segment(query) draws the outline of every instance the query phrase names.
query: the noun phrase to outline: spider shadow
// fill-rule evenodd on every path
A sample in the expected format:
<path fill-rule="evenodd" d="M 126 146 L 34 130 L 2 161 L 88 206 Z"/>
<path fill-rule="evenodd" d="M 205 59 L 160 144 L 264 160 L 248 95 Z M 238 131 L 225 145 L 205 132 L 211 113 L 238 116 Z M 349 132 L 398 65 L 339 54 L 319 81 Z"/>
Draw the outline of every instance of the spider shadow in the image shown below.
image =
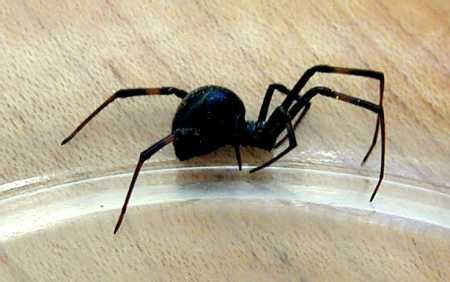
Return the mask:
<path fill-rule="evenodd" d="M 182 167 L 191 168 L 195 170 L 186 169 L 182 169 L 176 172 L 174 176 L 174 182 L 182 188 L 178 191 L 181 194 L 189 193 L 193 199 L 215 198 L 240 199 L 255 198 L 259 199 L 276 198 L 281 195 L 284 198 L 292 193 L 282 188 L 278 181 L 279 176 L 274 174 L 269 168 L 253 173 L 249 173 L 251 167 L 256 166 L 265 161 L 273 156 L 272 152 L 254 148 L 243 148 L 241 151 L 243 163 L 242 171 L 239 171 L 236 161 L 233 146 L 227 146 L 205 156 L 197 157 L 187 161 L 182 162 Z"/>

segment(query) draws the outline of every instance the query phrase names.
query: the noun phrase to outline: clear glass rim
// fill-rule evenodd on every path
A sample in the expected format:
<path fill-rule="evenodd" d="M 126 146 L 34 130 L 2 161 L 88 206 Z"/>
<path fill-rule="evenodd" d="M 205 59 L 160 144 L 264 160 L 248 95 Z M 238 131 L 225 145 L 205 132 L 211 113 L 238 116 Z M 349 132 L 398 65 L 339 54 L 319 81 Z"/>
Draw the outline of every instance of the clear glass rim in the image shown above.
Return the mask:
<path fill-rule="evenodd" d="M 318 205 L 330 207 L 352 213 L 367 215 L 367 221 L 374 214 L 384 216 L 387 224 L 395 218 L 405 224 L 424 223 L 450 230 L 450 198 L 448 194 L 390 180 L 384 181 L 374 201 L 369 203 L 370 196 L 378 178 L 340 172 L 294 167 L 270 167 L 258 173 L 251 174 L 238 171 L 236 166 L 208 166 L 196 167 L 190 166 L 153 169 L 146 169 L 142 171 L 128 207 L 186 201 L 219 199 L 247 201 L 280 201 L 293 206 Z M 0 197 L 0 217 L 4 220 L 0 224 L 0 240 L 42 229 L 66 220 L 106 211 L 118 211 L 121 206 L 131 178 L 131 172 L 121 173 L 86 178 L 55 185 L 39 185 L 31 189 L 10 188 L 8 197 Z M 244 170 L 251 168 L 244 166 Z"/>

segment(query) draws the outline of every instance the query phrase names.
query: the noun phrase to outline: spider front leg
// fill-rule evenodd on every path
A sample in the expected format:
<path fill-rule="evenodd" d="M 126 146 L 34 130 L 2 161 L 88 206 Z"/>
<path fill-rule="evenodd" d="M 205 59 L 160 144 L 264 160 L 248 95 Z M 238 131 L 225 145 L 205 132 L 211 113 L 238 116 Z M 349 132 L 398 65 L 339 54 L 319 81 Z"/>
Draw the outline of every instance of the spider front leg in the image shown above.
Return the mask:
<path fill-rule="evenodd" d="M 281 115 L 278 116 L 283 116 L 286 120 L 286 124 L 287 134 L 289 142 L 289 146 L 284 150 L 280 153 L 270 160 L 257 167 L 250 170 L 250 173 L 252 173 L 262 169 L 270 165 L 288 153 L 297 146 L 297 143 L 295 135 L 294 129 L 291 123 L 292 119 L 289 114 L 280 107 L 279 107 L 274 111 L 278 111 Z M 278 114 L 274 112 L 275 116 L 276 115 Z"/>
<path fill-rule="evenodd" d="M 187 92 L 173 87 L 163 87 L 159 88 L 146 88 L 124 89 L 120 90 L 116 92 L 102 103 L 99 107 L 86 118 L 71 134 L 62 141 L 61 145 L 68 143 L 82 128 L 102 110 L 112 102 L 118 98 L 127 98 L 136 96 L 159 95 L 169 95 L 173 94 L 180 98 L 184 98 L 187 94 Z"/>
<path fill-rule="evenodd" d="M 290 90 L 285 86 L 281 84 L 273 83 L 275 84 L 270 84 L 268 88 L 264 97 L 263 101 L 258 118 L 258 122 L 264 122 L 266 119 L 273 94 L 277 90 L 283 94 L 288 95 L 290 94 Z M 311 104 L 309 102 L 305 108 L 295 122 L 293 128 L 295 130 L 299 124 L 310 108 Z M 277 148 L 287 140 L 288 136 L 287 133 L 283 138 L 279 140 L 273 148 Z M 296 97 L 297 100 L 301 98 L 298 94 Z"/>
<path fill-rule="evenodd" d="M 147 160 L 166 145 L 174 141 L 175 138 L 173 134 L 171 134 L 166 137 L 162 139 L 141 153 L 132 178 L 129 188 L 118 219 L 116 225 L 114 229 L 114 234 L 116 234 L 122 222 L 127 209 L 128 204 L 132 193 L 134 188 L 134 186 L 140 171 L 145 161 Z"/>
<path fill-rule="evenodd" d="M 263 102 L 261 106 L 260 111 L 258 118 L 258 122 L 262 122 L 266 120 L 267 115 L 269 108 L 271 100 L 276 89 L 277 90 L 286 95 L 290 94 L 290 90 L 285 86 L 281 84 L 275 84 L 270 84 L 268 88 L 264 97 Z"/>
<path fill-rule="evenodd" d="M 301 121 L 309 110 L 311 106 L 311 103 L 308 102 L 305 106 L 300 115 L 297 119 L 293 127 L 295 132 L 295 130 Z M 279 147 L 281 145 L 287 140 L 288 136 L 288 134 L 286 134 L 281 140 L 277 142 L 274 146 L 275 149 Z"/>
<path fill-rule="evenodd" d="M 380 85 L 379 88 L 379 101 L 378 106 L 382 107 L 383 103 L 384 85 L 384 74 L 380 72 L 371 70 L 363 69 L 340 67 L 324 65 L 317 65 L 308 69 L 301 77 L 292 90 L 291 93 L 282 104 L 284 108 L 289 108 L 294 101 L 294 100 L 298 100 L 299 94 L 300 92 L 312 76 L 313 76 L 317 73 L 331 73 L 347 75 L 364 77 L 378 80 Z M 376 145 L 378 133 L 381 125 L 381 121 L 378 117 L 375 130 L 372 140 L 372 142 L 361 164 L 362 165 L 364 164 L 370 155 Z"/>

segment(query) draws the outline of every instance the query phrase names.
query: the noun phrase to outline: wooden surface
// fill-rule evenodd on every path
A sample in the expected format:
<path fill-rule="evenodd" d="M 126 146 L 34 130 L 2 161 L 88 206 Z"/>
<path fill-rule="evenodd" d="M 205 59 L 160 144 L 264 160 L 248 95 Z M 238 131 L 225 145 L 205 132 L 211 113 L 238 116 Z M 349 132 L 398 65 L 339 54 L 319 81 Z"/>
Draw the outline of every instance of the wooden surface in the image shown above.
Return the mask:
<path fill-rule="evenodd" d="M 115 90 L 129 87 L 170 85 L 189 90 L 205 84 L 218 84 L 231 88 L 242 97 L 247 107 L 247 119 L 255 119 L 268 83 L 277 82 L 292 86 L 306 69 L 316 64 L 326 64 L 383 70 L 386 77 L 385 105 L 387 129 L 387 175 L 404 177 L 448 189 L 450 185 L 450 149 L 449 62 L 450 30 L 449 1 L 402 1 L 390 2 L 352 1 L 340 4 L 327 2 L 289 1 L 280 4 L 254 1 L 203 2 L 199 1 L 188 2 L 176 1 L 169 3 L 134 1 L 129 4 L 108 1 L 86 2 L 63 1 L 26 3 L 5 0 L 1 5 L 1 90 L 3 100 L 0 107 L 1 183 L 36 177 L 64 178 L 66 173 L 81 175 L 95 170 L 99 173 L 134 166 L 139 152 L 169 132 L 171 119 L 180 100 L 172 97 L 144 97 L 116 102 L 105 111 L 65 148 L 58 144 L 85 117 Z M 317 97 L 311 111 L 297 132 L 300 146 L 283 160 L 298 163 L 323 163 L 338 167 L 358 169 L 360 161 L 370 142 L 375 120 L 373 115 L 344 104 Z M 343 92 L 377 101 L 377 83 L 357 78 L 318 75 L 309 85 L 326 85 Z M 234 155 L 227 150 L 193 161 L 200 164 L 221 163 L 234 163 Z M 243 157 L 246 164 L 255 165 L 267 158 L 258 151 L 247 150 Z M 177 162 L 171 147 L 156 155 L 150 162 Z M 366 168 L 369 175 L 377 176 L 379 154 L 377 150 Z"/>
<path fill-rule="evenodd" d="M 248 119 L 256 119 L 267 86 L 274 81 L 292 87 L 306 69 L 317 64 L 323 64 L 372 69 L 384 72 L 386 78 L 385 105 L 387 135 L 386 178 L 419 185 L 448 194 L 450 190 L 450 2 L 446 0 L 424 1 L 175 1 L 168 2 L 137 1 L 39 1 L 28 2 L 2 0 L 0 4 L 0 88 L 2 100 L 0 104 L 0 197 L 5 198 L 16 190 L 132 170 L 140 152 L 170 132 L 171 120 L 179 101 L 176 97 L 142 97 L 116 102 L 103 112 L 70 143 L 62 148 L 59 144 L 86 116 L 115 91 L 121 88 L 174 86 L 188 90 L 207 84 L 218 84 L 234 90 L 245 101 Z M 373 114 L 330 99 L 314 98 L 312 109 L 297 130 L 299 147 L 283 159 L 280 165 L 321 166 L 330 170 L 340 170 L 377 177 L 379 168 L 379 145 L 365 168 L 359 168 L 359 164 L 370 143 L 376 119 Z M 307 86 L 324 85 L 348 94 L 377 101 L 377 83 L 370 80 L 332 75 L 317 75 Z M 172 147 L 166 147 L 147 163 L 147 168 L 198 165 L 235 164 L 233 151 L 229 148 L 180 164 L 176 159 Z M 248 165 L 258 165 L 271 155 L 254 149 L 245 149 L 242 160 Z"/>

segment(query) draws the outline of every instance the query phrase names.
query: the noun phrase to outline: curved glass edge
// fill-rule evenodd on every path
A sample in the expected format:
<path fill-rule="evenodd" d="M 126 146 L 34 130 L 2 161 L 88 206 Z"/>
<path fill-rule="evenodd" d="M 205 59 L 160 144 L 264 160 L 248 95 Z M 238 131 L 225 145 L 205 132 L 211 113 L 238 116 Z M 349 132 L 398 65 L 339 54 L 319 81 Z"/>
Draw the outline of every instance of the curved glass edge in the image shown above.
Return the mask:
<path fill-rule="evenodd" d="M 142 171 L 129 206 L 149 205 L 183 201 L 216 199 L 255 200 L 271 202 L 282 201 L 294 206 L 321 205 L 369 215 L 376 214 L 397 217 L 450 229 L 450 195 L 388 180 L 384 182 L 373 202 L 368 202 L 377 179 L 350 174 L 311 169 L 271 167 L 261 172 L 253 174 L 238 172 L 234 166 L 198 167 L 172 168 Z M 53 186 L 43 187 L 0 200 L 0 241 L 30 232 L 43 229 L 69 219 L 96 213 L 120 209 L 131 177 L 131 173 L 122 173 L 113 175 L 91 178 Z"/>

